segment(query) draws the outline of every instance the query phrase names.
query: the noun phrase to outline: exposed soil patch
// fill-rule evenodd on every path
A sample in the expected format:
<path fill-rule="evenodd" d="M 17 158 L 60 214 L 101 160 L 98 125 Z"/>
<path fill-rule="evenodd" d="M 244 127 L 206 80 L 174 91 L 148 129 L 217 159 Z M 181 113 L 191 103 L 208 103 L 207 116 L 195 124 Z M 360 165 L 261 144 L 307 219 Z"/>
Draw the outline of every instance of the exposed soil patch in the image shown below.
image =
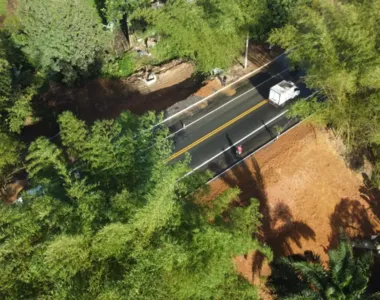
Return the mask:
<path fill-rule="evenodd" d="M 20 192 L 27 187 L 27 180 L 18 180 L 14 182 L 7 185 L 2 192 L 1 191 L 0 197 L 3 202 L 7 204 L 11 204 L 15 202 L 17 199 Z"/>
<path fill-rule="evenodd" d="M 57 113 L 67 110 L 73 111 L 78 117 L 90 122 L 100 119 L 104 119 L 117 117 L 122 111 L 129 110 L 134 113 L 141 114 L 150 110 L 161 111 L 175 103 L 187 97 L 198 90 L 202 85 L 202 78 L 192 76 L 194 69 L 193 65 L 189 63 L 184 63 L 172 62 L 168 64 L 160 67 L 160 70 L 155 70 L 157 77 L 156 83 L 147 86 L 139 76 L 132 76 L 124 80 L 113 80 L 99 79 L 91 81 L 84 85 L 78 88 L 69 88 L 59 85 L 52 85 L 48 92 L 40 96 L 40 101 L 51 110 Z M 161 69 L 162 73 L 158 73 Z"/>
<path fill-rule="evenodd" d="M 158 112 L 163 111 L 179 101 L 184 100 L 191 95 L 205 97 L 217 91 L 222 87 L 219 80 L 215 79 L 204 83 L 202 77 L 194 76 L 195 68 L 192 63 L 175 60 L 160 66 L 143 68 L 135 74 L 123 80 L 113 80 L 101 79 L 93 80 L 78 88 L 70 88 L 55 84 L 51 86 L 48 92 L 40 96 L 37 101 L 56 114 L 66 110 L 71 110 L 84 120 L 91 122 L 97 119 L 113 118 L 119 115 L 122 111 L 129 110 L 134 113 L 141 114 L 150 110 Z M 249 54 L 250 64 L 246 70 L 240 64 L 236 64 L 226 74 L 229 82 L 233 81 L 266 63 L 278 55 L 280 51 L 267 51 L 263 46 L 251 44 Z M 151 71 L 157 75 L 157 81 L 149 86 L 143 80 Z M 226 89 L 225 94 L 232 95 L 236 92 L 232 89 Z"/>
<path fill-rule="evenodd" d="M 250 43 L 249 48 L 248 54 L 249 66 L 253 66 L 253 68 L 257 68 L 267 63 L 282 53 L 283 53 L 283 50 L 275 46 L 273 46 L 270 50 L 268 44 L 263 45 L 261 44 Z"/>
<path fill-rule="evenodd" d="M 7 7 L 8 13 L 14 13 L 14 12 L 16 9 L 18 4 L 18 0 L 4 0 L 7 1 Z"/>
<path fill-rule="evenodd" d="M 217 78 L 210 80 L 201 88 L 193 95 L 197 96 L 202 97 L 202 98 L 211 95 L 216 92 L 223 87 L 223 86 L 218 78 Z M 233 96 L 236 92 L 236 90 L 231 87 L 229 87 L 224 90 L 223 91 L 222 93 L 228 96 Z"/>
<path fill-rule="evenodd" d="M 263 215 L 263 223 L 260 236 L 273 250 L 275 257 L 293 254 L 303 254 L 305 250 L 310 250 L 321 256 L 323 263 L 328 260 L 327 250 L 336 246 L 339 234 L 339 228 L 343 228 L 350 237 L 366 237 L 380 230 L 380 192 L 376 189 L 370 189 L 361 174 L 355 173 L 347 167 L 343 159 L 338 152 L 330 134 L 324 130 L 318 129 L 309 124 L 304 124 L 288 132 L 276 142 L 264 149 L 211 184 L 212 197 L 230 187 L 239 186 L 242 191 L 240 198 L 241 202 L 255 196 L 260 202 L 260 208 Z M 258 276 L 268 274 L 267 270 L 263 270 L 263 260 L 256 252 L 246 257 L 238 257 L 236 260 L 239 270 L 253 283 Z"/>

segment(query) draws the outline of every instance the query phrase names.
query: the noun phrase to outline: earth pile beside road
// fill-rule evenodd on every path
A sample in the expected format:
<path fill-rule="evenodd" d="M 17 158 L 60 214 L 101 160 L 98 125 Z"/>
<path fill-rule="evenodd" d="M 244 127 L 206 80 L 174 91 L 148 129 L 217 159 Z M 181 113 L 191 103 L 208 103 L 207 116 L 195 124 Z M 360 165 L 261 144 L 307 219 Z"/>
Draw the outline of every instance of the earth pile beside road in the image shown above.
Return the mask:
<path fill-rule="evenodd" d="M 253 197 L 260 201 L 260 209 L 263 216 L 261 232 L 261 237 L 273 250 L 275 257 L 294 254 L 303 254 L 305 250 L 310 250 L 319 255 L 324 263 L 328 260 L 327 250 L 336 246 L 341 228 L 352 238 L 367 238 L 380 230 L 380 210 L 377 204 L 380 200 L 380 194 L 378 190 L 370 190 L 366 185 L 362 175 L 354 172 L 348 167 L 336 146 L 332 134 L 323 129 L 317 128 L 309 124 L 302 124 L 284 135 L 275 142 L 226 173 L 220 178 L 210 183 L 211 194 L 210 199 L 229 188 L 237 186 L 242 190 L 239 201 L 245 201 Z M 236 261 L 239 271 L 252 282 L 256 282 L 260 275 L 268 274 L 267 265 L 263 264 L 255 252 L 245 257 L 238 257 Z"/>

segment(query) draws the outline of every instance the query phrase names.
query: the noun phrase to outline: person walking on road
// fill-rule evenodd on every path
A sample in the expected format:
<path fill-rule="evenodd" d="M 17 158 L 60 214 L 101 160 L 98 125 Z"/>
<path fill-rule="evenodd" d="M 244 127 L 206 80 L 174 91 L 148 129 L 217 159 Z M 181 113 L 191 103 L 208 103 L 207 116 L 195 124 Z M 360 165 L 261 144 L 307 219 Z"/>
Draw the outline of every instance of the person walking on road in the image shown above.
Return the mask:
<path fill-rule="evenodd" d="M 226 86 L 227 81 L 227 77 L 225 76 L 224 75 L 221 81 L 222 85 L 222 86 Z"/>
<path fill-rule="evenodd" d="M 238 147 L 237 145 L 236 151 L 237 155 L 241 156 L 240 155 L 242 154 L 243 150 L 242 146 L 240 144 Z"/>

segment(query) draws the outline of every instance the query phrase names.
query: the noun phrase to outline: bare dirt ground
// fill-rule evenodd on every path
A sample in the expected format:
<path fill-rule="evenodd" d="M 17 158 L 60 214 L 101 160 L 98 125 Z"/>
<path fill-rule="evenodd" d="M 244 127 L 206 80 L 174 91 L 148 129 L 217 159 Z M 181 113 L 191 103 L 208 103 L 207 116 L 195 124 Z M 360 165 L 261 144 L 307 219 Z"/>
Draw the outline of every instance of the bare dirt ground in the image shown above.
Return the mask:
<path fill-rule="evenodd" d="M 206 97 L 216 92 L 223 87 L 220 80 L 217 78 L 205 82 L 207 83 L 197 91 L 194 95 L 196 96 L 203 97 L 201 98 Z M 228 88 L 224 90 L 223 93 L 229 96 L 233 96 L 236 92 L 233 88 Z"/>
<path fill-rule="evenodd" d="M 303 254 L 305 250 L 311 250 L 320 256 L 324 263 L 328 258 L 327 252 L 329 248 L 336 246 L 340 228 L 344 229 L 350 237 L 366 237 L 380 230 L 380 190 L 369 189 L 362 174 L 354 172 L 347 167 L 337 148 L 337 143 L 329 132 L 316 128 L 309 124 L 303 124 L 290 131 L 273 144 L 264 149 L 227 173 L 221 178 L 211 183 L 212 197 L 233 186 L 238 186 L 241 190 L 240 200 L 245 201 L 253 196 L 260 201 L 260 209 L 263 216 L 263 223 L 259 237 L 273 249 L 275 257 L 294 254 Z M 236 258 L 237 267 L 247 279 L 254 283 L 258 283 L 261 276 L 267 276 L 271 273 L 259 253 L 253 253 L 245 257 Z"/>
<path fill-rule="evenodd" d="M 184 62 L 174 61 L 161 67 L 153 68 L 158 78 L 157 82 L 152 85 L 145 85 L 141 79 L 136 76 L 132 76 L 123 80 L 117 80 L 99 79 L 93 80 L 82 86 L 77 88 L 69 88 L 56 84 L 51 86 L 48 92 L 40 96 L 39 102 L 50 108 L 53 112 L 60 112 L 66 110 L 71 110 L 79 117 L 90 122 L 98 119 L 113 118 L 119 115 L 122 111 L 129 110 L 134 113 L 141 114 L 149 110 L 161 111 L 167 107 L 195 92 L 202 86 L 202 78 L 191 76 L 194 72 L 194 65 Z"/>
<path fill-rule="evenodd" d="M 27 187 L 27 180 L 18 180 L 16 181 L 11 183 L 7 185 L 4 189 L 0 191 L 0 198 L 3 202 L 7 204 L 11 204 L 15 202 L 17 200 L 19 193 Z"/>

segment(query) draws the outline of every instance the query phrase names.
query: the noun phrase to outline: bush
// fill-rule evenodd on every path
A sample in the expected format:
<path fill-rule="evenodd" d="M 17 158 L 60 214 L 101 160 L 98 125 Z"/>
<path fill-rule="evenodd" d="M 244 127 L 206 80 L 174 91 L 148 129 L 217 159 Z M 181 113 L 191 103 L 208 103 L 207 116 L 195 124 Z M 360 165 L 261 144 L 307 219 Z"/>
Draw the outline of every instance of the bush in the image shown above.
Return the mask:
<path fill-rule="evenodd" d="M 0 0 L 0 15 L 3 15 L 7 13 L 7 1 L 5 0 Z"/>
<path fill-rule="evenodd" d="M 135 58 L 131 53 L 126 53 L 121 57 L 111 61 L 107 63 L 103 66 L 102 73 L 104 77 L 117 78 L 127 77 L 134 73 L 136 69 L 136 65 Z"/>
<path fill-rule="evenodd" d="M 134 59 L 131 54 L 125 54 L 118 62 L 119 72 L 121 77 L 125 77 L 131 75 L 135 70 L 135 64 Z"/>

